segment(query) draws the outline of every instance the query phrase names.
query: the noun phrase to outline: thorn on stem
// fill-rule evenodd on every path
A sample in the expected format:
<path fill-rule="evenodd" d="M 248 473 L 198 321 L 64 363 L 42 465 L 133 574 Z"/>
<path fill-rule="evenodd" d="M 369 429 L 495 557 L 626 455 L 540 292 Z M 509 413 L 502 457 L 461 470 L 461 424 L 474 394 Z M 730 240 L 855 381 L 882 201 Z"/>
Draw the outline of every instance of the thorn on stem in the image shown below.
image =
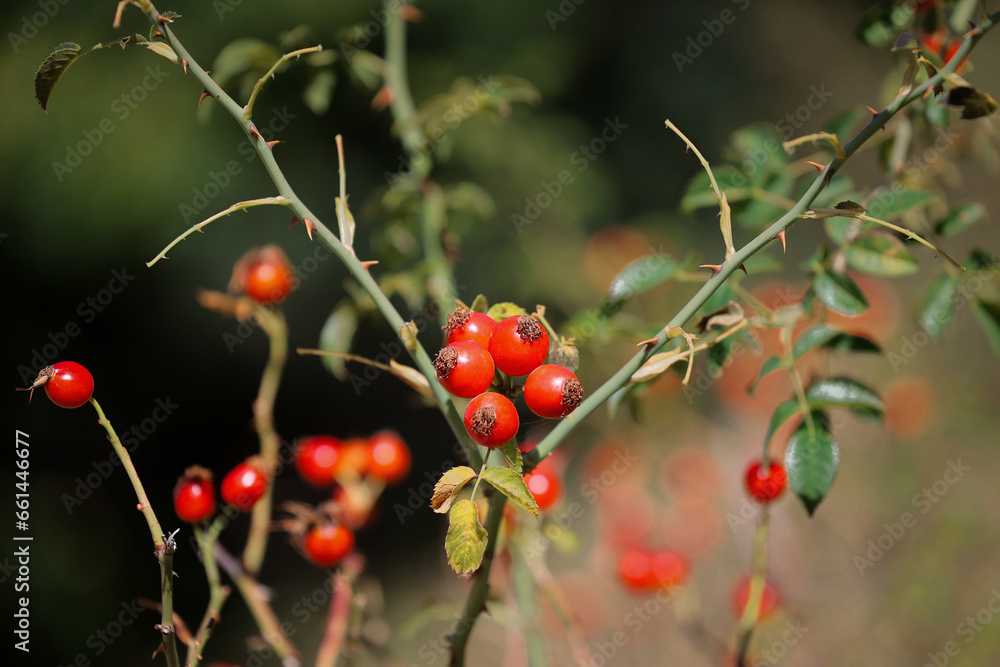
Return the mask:
<path fill-rule="evenodd" d="M 705 265 L 700 265 L 699 269 L 700 268 L 706 268 L 711 270 L 713 277 L 721 271 L 722 265 L 720 264 L 715 265 L 711 264 L 707 264 Z"/>
<path fill-rule="evenodd" d="M 775 238 L 780 240 L 784 254 L 787 250 L 786 245 L 786 230 L 783 229 L 776 233 Z"/>
<path fill-rule="evenodd" d="M 379 263 L 378 260 L 370 260 L 368 261 L 361 261 L 360 264 L 365 270 L 370 272 L 370 267 L 375 265 Z"/>
<path fill-rule="evenodd" d="M 274 140 L 272 141 L 266 142 L 267 147 L 272 150 L 274 146 L 280 143 L 284 142 L 280 140 Z"/>
<path fill-rule="evenodd" d="M 248 131 L 250 135 L 253 139 L 264 139 L 257 130 L 255 126 L 251 124 Z"/>
<path fill-rule="evenodd" d="M 659 337 L 654 337 L 649 339 L 643 340 L 636 344 L 636 347 L 651 347 L 659 343 Z"/>
<path fill-rule="evenodd" d="M 207 98 L 211 96 L 209 92 L 207 90 L 203 90 L 198 102 L 198 106 L 200 107 L 203 101 Z"/>
<path fill-rule="evenodd" d="M 748 275 L 748 272 L 744 264 L 740 263 L 742 264 L 738 267 L 744 272 L 745 275 Z"/>
<path fill-rule="evenodd" d="M 304 218 L 303 221 L 307 230 L 307 234 L 310 240 L 313 240 L 312 231 L 317 228 L 315 224 L 310 218 Z"/>
<path fill-rule="evenodd" d="M 816 168 L 819 172 L 819 173 L 823 173 L 825 166 L 815 162 L 810 161 L 806 161 L 806 163 Z"/>

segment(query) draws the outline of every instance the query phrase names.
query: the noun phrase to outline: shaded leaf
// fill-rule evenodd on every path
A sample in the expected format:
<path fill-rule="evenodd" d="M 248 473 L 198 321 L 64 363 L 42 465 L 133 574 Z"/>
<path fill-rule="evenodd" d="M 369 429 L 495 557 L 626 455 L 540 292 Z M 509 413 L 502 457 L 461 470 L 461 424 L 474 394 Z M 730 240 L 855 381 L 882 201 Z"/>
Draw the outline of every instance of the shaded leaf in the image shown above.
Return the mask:
<path fill-rule="evenodd" d="M 917 271 L 919 267 L 917 260 L 906 248 L 900 239 L 887 234 L 875 233 L 860 237 L 843 249 L 846 260 L 853 268 L 871 275 L 886 277 L 894 277 L 911 274 Z"/>
<path fill-rule="evenodd" d="M 780 357 L 776 356 L 772 356 L 763 362 L 757 377 L 754 381 L 748 388 L 747 393 L 753 395 L 757 385 L 759 384 L 761 380 L 770 373 L 782 367 L 782 361 Z"/>
<path fill-rule="evenodd" d="M 963 86 L 950 90 L 948 94 L 948 104 L 952 106 L 963 106 L 961 119 L 975 119 L 991 115 L 997 110 L 998 104 L 989 94 L 972 87 Z"/>
<path fill-rule="evenodd" d="M 505 495 L 509 499 L 538 518 L 539 508 L 534 498 L 523 479 L 522 475 L 507 467 L 495 466 L 486 468 L 480 477 Z"/>
<path fill-rule="evenodd" d="M 454 504 L 449 514 L 449 528 L 446 536 L 445 545 L 448 562 L 455 572 L 461 575 L 470 575 L 480 567 L 486 547 L 488 535 L 480 523 L 476 504 L 472 500 L 464 499 Z"/>
<path fill-rule="evenodd" d="M 344 299 L 336 305 L 321 329 L 319 339 L 320 349 L 329 352 L 347 353 L 350 349 L 358 324 L 358 317 L 355 305 L 350 299 Z M 322 359 L 323 364 L 338 380 L 345 381 L 348 377 L 346 369 L 346 361 L 342 356 L 324 355 Z"/>
<path fill-rule="evenodd" d="M 430 505 L 436 513 L 447 513 L 451 507 L 453 499 L 461 490 L 465 484 L 477 477 L 476 471 L 466 466 L 459 466 L 451 469 L 442 474 L 435 486 Z"/>
<path fill-rule="evenodd" d="M 1000 357 L 1000 304 L 980 300 L 976 300 L 974 304 L 973 312 L 987 336 L 994 354 Z"/>
<path fill-rule="evenodd" d="M 848 316 L 856 316 L 868 309 L 868 301 L 861 289 L 854 280 L 845 274 L 829 272 L 822 270 L 815 275 L 813 282 L 813 289 L 818 299 L 830 309 Z"/>
<path fill-rule="evenodd" d="M 882 401 L 875 392 L 856 381 L 846 378 L 833 378 L 819 382 L 807 389 L 806 396 L 811 409 L 819 410 L 834 406 L 845 407 L 865 418 L 879 420 L 884 414 L 884 406 Z"/>
<path fill-rule="evenodd" d="M 897 36 L 905 30 L 914 17 L 914 3 L 881 2 L 865 13 L 855 30 L 855 36 L 863 43 L 869 46 L 879 47 L 888 45 L 896 40 Z"/>
<path fill-rule="evenodd" d="M 836 204 L 834 208 L 838 210 L 842 210 L 863 215 L 867 213 L 867 209 L 863 206 L 853 201 L 845 200 Z"/>
<path fill-rule="evenodd" d="M 996 255 L 987 252 L 981 249 L 974 249 L 970 253 L 965 262 L 970 270 L 991 270 L 998 266 Z"/>
<path fill-rule="evenodd" d="M 619 272 L 612 281 L 606 297 L 607 306 L 616 311 L 629 299 L 636 295 L 646 292 L 669 281 L 681 266 L 680 262 L 668 255 L 658 255 L 650 254 L 632 261 Z"/>
<path fill-rule="evenodd" d="M 953 300 L 958 288 L 958 281 L 950 275 L 942 275 L 935 279 L 929 288 L 922 307 L 920 317 L 920 326 L 930 335 L 935 338 L 940 338 L 943 334 L 945 328 L 952 319 L 955 311 Z"/>
<path fill-rule="evenodd" d="M 796 399 L 790 399 L 781 403 L 776 407 L 771 419 L 764 442 L 766 448 L 774 434 L 787 420 L 796 415 L 802 413 L 802 408 Z"/>
<path fill-rule="evenodd" d="M 47 103 L 53 89 L 70 65 L 83 55 L 82 49 L 77 43 L 66 42 L 58 45 L 39 67 L 34 76 L 34 84 L 35 98 L 43 110 L 47 111 Z"/>
<path fill-rule="evenodd" d="M 950 210 L 946 217 L 935 226 L 935 232 L 944 237 L 952 237 L 985 218 L 986 214 L 985 206 L 979 202 L 971 202 L 956 206 Z"/>
<path fill-rule="evenodd" d="M 828 493 L 836 476 L 839 464 L 839 449 L 829 433 L 824 430 L 818 430 L 812 436 L 806 428 L 800 428 L 789 441 L 785 457 L 785 465 L 788 475 L 790 487 L 800 499 L 810 516 Z"/>
<path fill-rule="evenodd" d="M 488 311 L 489 307 L 487 299 L 484 294 L 478 294 L 474 299 L 472 303 L 469 307 L 471 311 L 485 313 Z"/>
<path fill-rule="evenodd" d="M 869 204 L 868 210 L 871 217 L 889 221 L 905 213 L 925 207 L 938 200 L 937 196 L 931 193 L 903 188 L 897 189 L 883 189 L 875 193 L 872 200 Z"/>
<path fill-rule="evenodd" d="M 726 306 L 703 315 L 696 323 L 696 329 L 700 332 L 705 332 L 715 327 L 727 329 L 738 324 L 745 319 L 745 314 L 741 306 L 735 301 L 730 301 Z"/>
<path fill-rule="evenodd" d="M 505 459 L 514 471 L 520 475 L 523 471 L 523 461 L 521 453 L 517 445 L 514 441 L 510 441 L 499 447 Z"/>

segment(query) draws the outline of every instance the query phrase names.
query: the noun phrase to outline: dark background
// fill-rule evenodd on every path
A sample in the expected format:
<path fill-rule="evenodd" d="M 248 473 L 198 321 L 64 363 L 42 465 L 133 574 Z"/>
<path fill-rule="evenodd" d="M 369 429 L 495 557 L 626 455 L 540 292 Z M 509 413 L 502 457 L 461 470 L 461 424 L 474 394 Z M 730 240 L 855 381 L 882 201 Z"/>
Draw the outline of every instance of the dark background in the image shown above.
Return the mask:
<path fill-rule="evenodd" d="M 152 635 L 131 629 L 99 658 L 86 638 L 115 618 L 120 603 L 158 595 L 156 565 L 126 477 L 118 469 L 69 514 L 63 499 L 111 453 L 91 410 L 61 411 L 40 395 L 28 407 L 19 366 L 38 370 L 32 358 L 74 321 L 81 329 L 51 361 L 68 358 L 84 363 L 96 376 L 96 396 L 121 434 L 151 416 L 158 398 L 179 406 L 132 455 L 163 521 L 173 523 L 170 496 L 176 476 L 194 461 L 222 474 L 256 448 L 250 409 L 266 352 L 266 336 L 257 331 L 231 352 L 222 338 L 238 325 L 198 306 L 193 297 L 197 288 L 225 289 L 234 261 L 249 247 L 279 242 L 296 265 L 314 250 L 300 225 L 289 231 L 286 212 L 263 208 L 218 221 L 172 250 L 169 260 L 147 270 L 144 263 L 190 224 L 179 211 L 233 158 L 243 170 L 204 211 L 205 216 L 240 200 L 274 193 L 257 161 L 247 165 L 237 148 L 245 137 L 218 108 L 205 123 L 195 115 L 199 86 L 166 61 L 140 49 L 98 51 L 75 63 L 42 112 L 31 97 L 34 69 L 59 41 L 93 44 L 149 29 L 144 17 L 129 7 L 122 30 L 111 28 L 115 3 L 68 2 L 17 51 L 6 38 L 0 48 L 0 190 L 3 204 L 0 267 L 5 285 L 3 417 L 8 430 L 31 434 L 32 652 L 28 664 L 67 664 L 82 652 L 99 664 L 139 664 L 153 648 Z M 542 96 L 538 106 L 517 105 L 506 123 L 476 118 L 463 123 L 435 174 L 440 182 L 475 180 L 497 201 L 494 219 L 467 230 L 456 272 L 466 302 L 479 292 L 528 305 L 544 302 L 561 315 L 598 305 L 604 286 L 582 257 L 617 263 L 587 239 L 612 225 L 625 225 L 674 253 L 693 246 L 710 258 L 719 252 L 718 229 L 710 212 L 688 219 L 676 212 L 680 192 L 699 166 L 662 124 L 669 117 L 713 160 L 734 128 L 756 121 L 774 123 L 805 102 L 813 85 L 835 92 L 808 130 L 842 109 L 884 102 L 895 83 L 882 84 L 894 57 L 859 45 L 850 35 L 867 2 L 753 1 L 741 12 L 735 3 L 601 2 L 589 0 L 553 28 L 544 14 L 558 3 L 421 3 L 424 21 L 410 28 L 410 83 L 418 105 L 462 75 L 514 74 L 535 83 Z M 855 530 L 852 506 L 832 505 L 820 528 L 804 521 L 797 506 L 785 540 L 803 541 L 833 534 L 858 548 L 907 508 L 913 490 L 939 476 L 950 454 L 974 458 L 976 474 L 919 549 L 906 553 L 905 575 L 870 589 L 871 578 L 856 579 L 848 556 L 842 573 L 811 555 L 796 577 L 800 607 L 825 604 L 823 597 L 848 577 L 860 595 L 834 604 L 840 619 L 815 620 L 816 645 L 831 647 L 853 640 L 852 608 L 864 608 L 877 653 L 921 659 L 947 641 L 965 611 L 974 612 L 1000 580 L 994 557 L 1000 538 L 995 473 L 997 365 L 967 311 L 950 337 L 906 370 L 931 375 L 940 394 L 936 430 L 892 454 L 867 430 L 861 455 L 847 454 L 838 491 L 869 512 Z M 453 440 L 436 411 L 416 408 L 411 392 L 384 376 L 360 393 L 332 378 L 315 359 L 292 354 L 276 409 L 277 426 L 287 442 L 305 434 L 364 435 L 387 425 L 404 434 L 415 454 L 410 484 L 390 490 L 380 527 L 359 537 L 372 571 L 387 583 L 391 619 L 399 619 L 430 599 L 463 597 L 441 563 L 444 521 L 424 509 L 400 524 L 390 509 L 452 455 Z M 401 147 L 390 134 L 390 114 L 370 110 L 371 92 L 340 76 L 329 112 L 317 117 L 301 103 L 302 78 L 292 68 L 267 87 L 256 105 L 259 119 L 277 107 L 294 116 L 275 155 L 302 199 L 332 225 L 337 180 L 335 134 L 344 134 L 359 252 L 371 247 L 372 226 L 361 213 L 387 171 L 397 169 Z M 242 35 L 275 41 L 278 32 L 307 22 L 324 45 L 335 45 L 343 27 L 372 20 L 373 2 L 180 2 L 159 7 L 181 13 L 175 32 L 205 68 L 224 45 Z M 313 347 L 330 309 L 344 296 L 345 269 L 327 259 L 286 303 L 292 347 Z M 509 220 L 569 163 L 571 153 L 601 132 L 606 118 L 618 118 L 629 127 L 523 235 Z M 280 610 L 323 581 L 276 537 L 262 580 L 285 589 Z M 249 617 L 234 597 L 210 654 L 245 664 Z M 205 602 L 200 569 L 187 551 L 177 562 L 179 610 L 193 626 Z M 728 7 L 737 18 L 695 61 L 679 73 L 672 55 Z M 684 438 L 716 447 L 727 437 L 702 420 L 712 411 L 680 400 L 665 413 L 686 424 Z M 58 179 L 51 166 L 107 117 L 115 126 L 78 168 Z M 954 192 L 996 208 L 996 175 L 970 162 Z M 988 91 L 999 89 L 1000 40 L 991 35 L 976 52 L 974 80 Z M 149 65 L 170 74 L 124 119 L 115 113 L 112 101 L 141 82 Z M 106 288 L 116 269 L 135 277 L 90 321 L 80 306 Z M 358 334 L 356 352 L 373 356 L 394 333 L 369 319 Z M 0 8 L 1 32 L 19 31 L 40 5 L 16 1 Z M 581 448 L 611 433 L 626 438 L 638 431 L 599 420 L 580 435 Z M 728 476 L 756 449 L 757 431 L 723 456 Z M 278 499 L 321 499 L 290 474 L 278 486 Z M 918 621 L 886 621 L 887 607 L 907 602 L 927 611 Z M 966 664 L 999 649 L 990 632 L 953 663 Z M 914 292 L 940 269 L 923 254 L 924 276 L 900 282 L 900 292 Z M 869 156 L 851 166 L 858 182 L 881 182 Z M 584 385 L 596 387 L 621 359 L 614 357 L 590 369 Z M 878 664 L 819 656 L 814 647 L 794 664 Z M 820 236 L 806 229 L 791 259 L 804 259 Z M 905 297 L 901 333 L 914 331 L 914 297 Z M 662 322 L 683 299 L 672 295 L 653 307 Z M 670 441 L 663 414 L 643 438 Z M 993 224 L 975 240 L 997 247 Z M 300 636 L 305 647 L 321 627 L 315 620 Z M 225 541 L 238 548 L 242 524 Z M 726 506 L 739 506 L 735 482 Z M 894 482 L 887 495 L 865 495 Z M 148 611 L 136 627 L 156 622 Z M 397 653 L 414 661 L 412 646 Z M 899 332 L 886 348 L 899 349 Z M 381 54 L 381 35 L 370 48 Z"/>

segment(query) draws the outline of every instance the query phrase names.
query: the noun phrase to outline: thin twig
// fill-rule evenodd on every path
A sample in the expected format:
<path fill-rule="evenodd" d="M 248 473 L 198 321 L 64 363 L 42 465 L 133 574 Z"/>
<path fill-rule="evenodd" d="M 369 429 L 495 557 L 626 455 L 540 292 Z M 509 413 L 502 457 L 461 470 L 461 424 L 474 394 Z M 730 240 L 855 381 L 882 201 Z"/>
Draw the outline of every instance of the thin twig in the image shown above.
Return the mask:
<path fill-rule="evenodd" d="M 322 50 L 322 45 L 304 48 L 285 54 L 278 59 L 267 72 L 256 83 L 253 90 L 243 111 L 243 116 L 244 120 L 249 120 L 252 115 L 253 106 L 259 93 L 268 79 L 272 79 L 278 68 L 285 62 L 293 58 L 297 58 L 304 54 L 318 52 Z"/>

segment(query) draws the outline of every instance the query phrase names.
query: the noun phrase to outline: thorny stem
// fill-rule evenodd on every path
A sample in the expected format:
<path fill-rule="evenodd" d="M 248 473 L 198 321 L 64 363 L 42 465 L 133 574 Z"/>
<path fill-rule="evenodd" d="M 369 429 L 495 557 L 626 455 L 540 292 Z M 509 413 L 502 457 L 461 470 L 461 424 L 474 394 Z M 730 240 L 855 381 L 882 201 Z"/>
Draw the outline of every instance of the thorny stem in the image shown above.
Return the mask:
<path fill-rule="evenodd" d="M 89 401 L 97 413 L 99 423 L 105 430 L 113 448 L 120 460 L 134 488 L 138 501 L 138 508 L 142 513 L 148 525 L 161 571 L 161 630 L 163 645 L 168 667 L 180 667 L 173 622 L 172 601 L 172 556 L 174 548 L 174 541 L 166 537 L 145 492 L 144 488 L 129 454 L 123 445 L 96 398 L 91 397 Z"/>
<path fill-rule="evenodd" d="M 964 41 L 952 59 L 935 75 L 905 95 L 897 97 L 872 119 L 844 148 L 844 158 L 834 157 L 817 176 L 796 204 L 777 221 L 724 261 L 719 271 L 705 282 L 702 287 L 661 330 L 657 337 L 658 343 L 646 347 L 628 361 L 602 385 L 594 391 L 569 415 L 560 420 L 528 456 L 535 465 L 549 455 L 580 423 L 628 382 L 634 372 L 669 341 L 667 333 L 670 328 L 683 325 L 701 308 L 721 285 L 749 258 L 775 240 L 777 233 L 787 229 L 807 211 L 830 179 L 860 147 L 885 126 L 892 117 L 907 105 L 923 97 L 926 91 L 942 83 L 946 75 L 954 71 L 960 61 L 994 24 L 1000 17 L 1000 11 L 990 16 L 979 32 Z"/>
<path fill-rule="evenodd" d="M 287 205 L 299 219 L 311 221 L 320 240 L 336 255 L 371 298 L 383 317 L 398 336 L 406 323 L 374 279 L 354 254 L 297 196 L 278 165 L 271 149 L 250 120 L 243 117 L 243 108 L 222 89 L 195 60 L 175 35 L 168 24 L 159 22 L 157 9 L 150 3 L 143 8 L 151 22 L 163 32 L 164 36 L 179 58 L 187 63 L 187 69 L 213 98 L 240 124 L 281 196 L 287 200 Z M 461 416 L 448 394 L 437 380 L 431 358 L 418 340 L 414 349 L 407 348 L 420 371 L 427 377 L 441 410 L 452 431 L 463 447 L 470 465 L 477 468 L 481 465 L 482 458 L 475 444 L 465 431 Z M 394 29 L 392 20 L 387 28 L 387 39 Z"/>
<path fill-rule="evenodd" d="M 242 560 L 247 571 L 254 576 L 260 571 L 266 552 L 272 514 L 274 480 L 273 476 L 279 465 L 280 438 L 274 427 L 273 409 L 287 357 L 288 331 L 284 316 L 279 309 L 270 310 L 263 308 L 257 308 L 257 318 L 269 339 L 269 357 L 262 376 L 257 397 L 253 404 L 254 422 L 260 443 L 260 454 L 267 480 L 267 486 L 264 494 L 253 507 L 249 532 Z"/>

